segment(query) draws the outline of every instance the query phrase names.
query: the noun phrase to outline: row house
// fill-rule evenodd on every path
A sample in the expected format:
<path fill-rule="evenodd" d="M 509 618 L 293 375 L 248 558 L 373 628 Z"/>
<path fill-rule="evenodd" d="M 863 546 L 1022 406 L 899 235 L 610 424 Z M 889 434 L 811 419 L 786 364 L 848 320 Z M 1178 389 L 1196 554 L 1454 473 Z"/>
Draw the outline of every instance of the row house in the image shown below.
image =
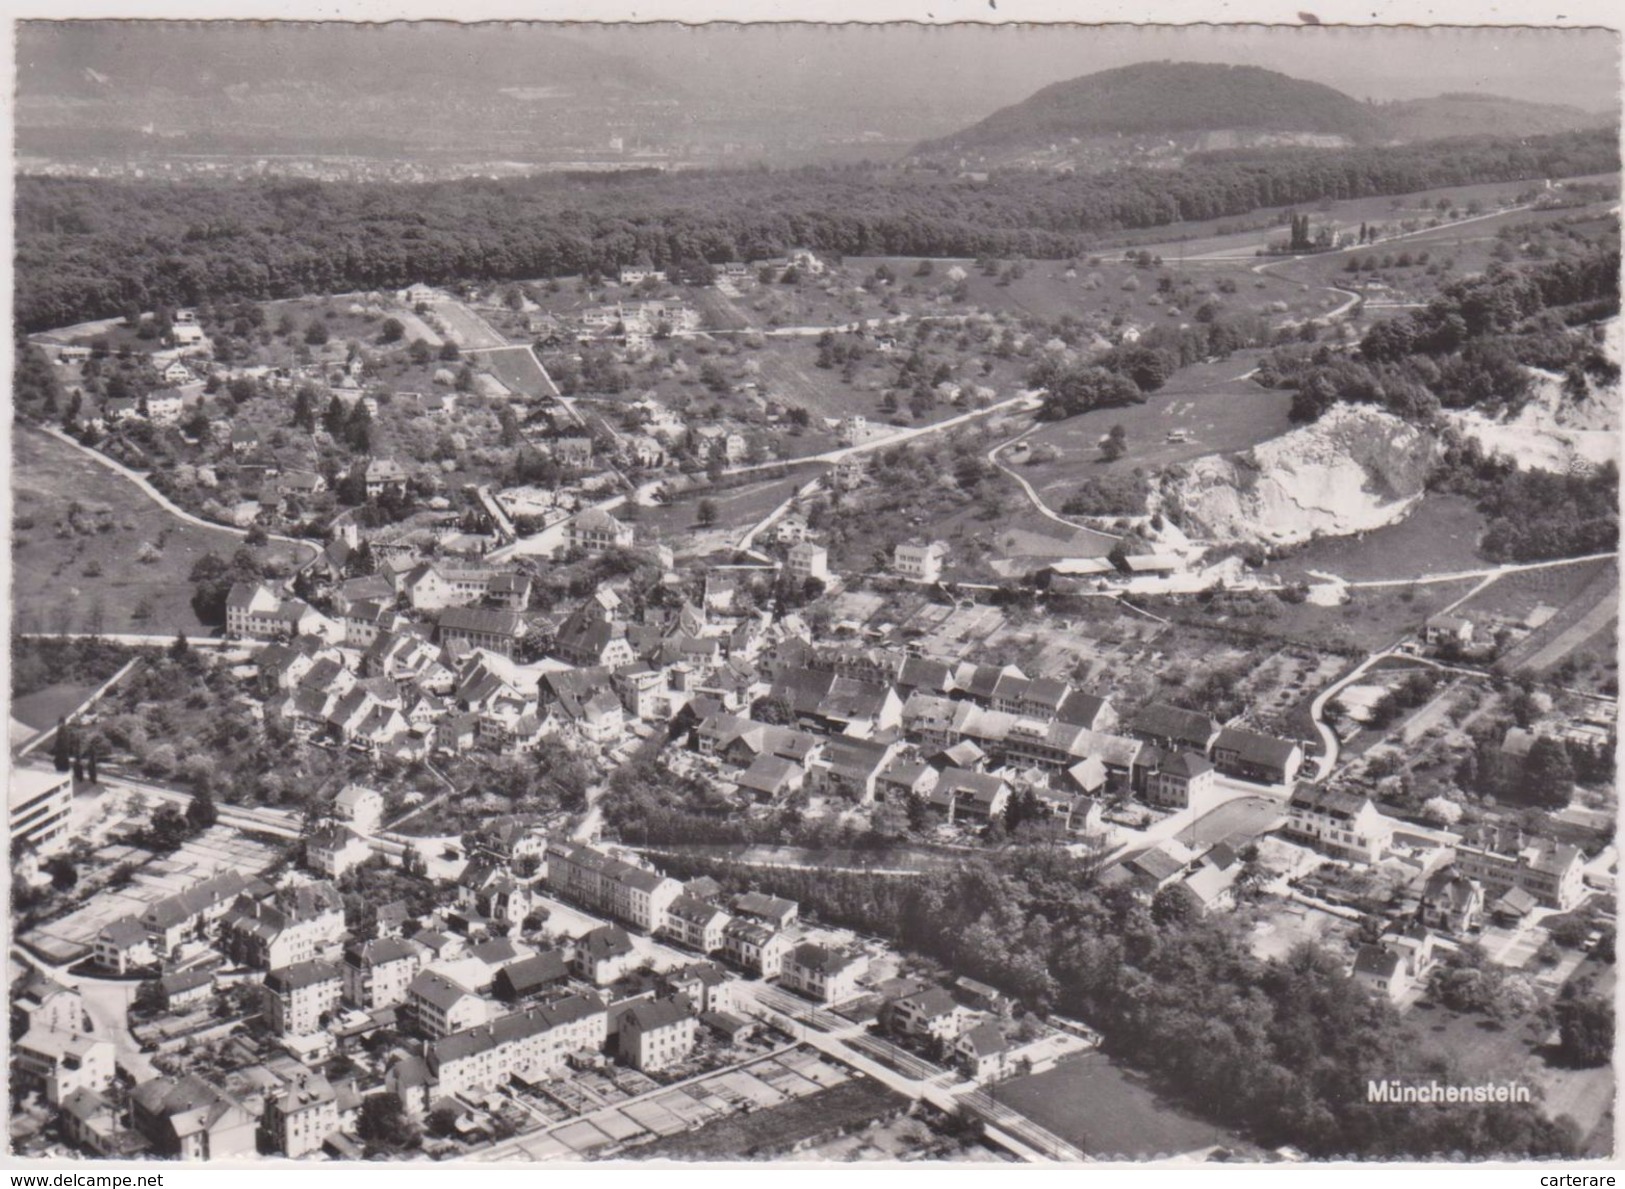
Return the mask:
<path fill-rule="evenodd" d="M 403 938 L 386 937 L 364 942 L 353 942 L 346 946 L 341 970 L 343 999 L 354 1007 L 369 1011 L 395 1006 L 404 1002 L 408 988 L 423 966 L 425 959 L 424 950 Z"/>
<path fill-rule="evenodd" d="M 142 914 L 140 921 L 152 944 L 153 951 L 161 956 L 170 955 L 185 939 L 205 937 L 212 926 L 226 916 L 234 900 L 250 888 L 252 881 L 237 871 L 227 871 L 198 882 L 182 892 L 154 902 Z"/>
<path fill-rule="evenodd" d="M 266 975 L 262 987 L 262 1011 L 268 1024 L 277 1035 L 309 1036 L 323 1030 L 329 1018 L 338 1008 L 343 992 L 343 976 L 340 966 L 328 961 L 316 959 L 272 969 Z"/>
<path fill-rule="evenodd" d="M 441 612 L 436 625 L 436 637 L 442 644 L 461 643 L 471 648 L 482 648 L 511 658 L 528 630 L 521 613 L 511 610 L 468 607 L 451 607 Z"/>
<path fill-rule="evenodd" d="M 228 592 L 226 603 L 226 626 L 228 635 L 264 639 L 299 636 L 317 631 L 323 622 L 319 614 L 303 600 L 282 598 L 264 584 L 235 583 Z"/>
<path fill-rule="evenodd" d="M 666 933 L 679 944 L 710 954 L 723 948 L 726 929 L 732 918 L 726 911 L 693 896 L 685 893 L 675 897 L 667 908 L 665 928 Z"/>
<path fill-rule="evenodd" d="M 234 963 L 266 969 L 289 966 L 318 957 L 336 945 L 345 930 L 342 900 L 333 885 L 324 881 L 280 889 L 273 899 L 263 901 L 240 895 L 221 921 L 220 948 Z"/>
<path fill-rule="evenodd" d="M 1380 813 L 1368 796 L 1300 782 L 1288 803 L 1288 821 L 1282 836 L 1305 843 L 1324 854 L 1367 864 L 1377 864 L 1390 848 L 1396 823 Z"/>
<path fill-rule="evenodd" d="M 850 999 L 858 993 L 858 981 L 868 969 L 868 959 L 862 955 L 814 943 L 804 943 L 794 947 L 784 959 L 781 980 L 783 985 L 827 1006 Z"/>
<path fill-rule="evenodd" d="M 480 1088 L 492 1089 L 505 1085 L 513 1074 L 535 1077 L 564 1071 L 571 1056 L 583 1052 L 602 1052 L 610 1035 L 608 1009 L 596 996 L 582 994 L 502 1017 L 492 1022 L 443 1037 L 428 1046 L 425 1058 L 443 1096 L 466 1095 Z"/>
<path fill-rule="evenodd" d="M 550 888 L 587 907 L 603 912 L 646 932 L 657 932 L 665 926 L 667 909 L 683 889 L 677 881 L 587 847 L 552 841 L 547 848 L 547 883 Z"/>
<path fill-rule="evenodd" d="M 1529 840 L 1516 828 L 1487 827 L 1456 845 L 1454 869 L 1461 875 L 1482 885 L 1486 898 L 1495 898 L 1520 888 L 1541 905 L 1567 912 L 1584 896 L 1584 854 L 1575 846 L 1558 844 L 1548 839 Z"/>

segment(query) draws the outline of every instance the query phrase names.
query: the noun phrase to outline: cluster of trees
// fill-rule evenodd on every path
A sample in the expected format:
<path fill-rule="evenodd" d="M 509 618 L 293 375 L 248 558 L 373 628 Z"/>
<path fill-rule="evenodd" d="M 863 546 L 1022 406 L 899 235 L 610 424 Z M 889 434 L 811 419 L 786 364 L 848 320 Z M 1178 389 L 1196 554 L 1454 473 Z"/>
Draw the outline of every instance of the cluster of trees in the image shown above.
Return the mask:
<path fill-rule="evenodd" d="M 277 179 L 225 185 L 25 177 L 17 189 L 16 320 L 30 331 L 161 305 L 189 306 L 211 297 L 272 298 L 428 283 L 574 275 L 644 260 L 663 268 L 776 255 L 797 244 L 838 255 L 1065 258 L 1082 250 L 1089 235 L 1239 215 L 1258 209 L 1474 183 L 1613 172 L 1619 168 L 1618 146 L 1607 130 L 1514 140 L 1491 138 L 1378 149 L 1284 151 L 1199 159 L 1177 170 L 1126 169 L 1090 176 L 1005 175 L 972 191 L 950 177 L 863 170 L 562 176 L 390 186 Z"/>
<path fill-rule="evenodd" d="M 194 612 L 203 623 L 213 625 L 224 624 L 226 617 L 226 601 L 232 586 L 239 583 L 252 584 L 260 582 L 267 574 L 252 550 L 245 547 L 237 550 L 229 561 L 210 551 L 197 560 L 189 574 L 193 589 L 191 604 Z"/>
<path fill-rule="evenodd" d="M 1413 710 L 1425 704 L 1437 690 L 1439 679 L 1435 672 L 1418 670 L 1407 674 L 1400 682 L 1383 693 L 1372 705 L 1367 725 L 1374 730 L 1384 731 L 1409 710 Z"/>
<path fill-rule="evenodd" d="M 1258 382 L 1296 389 L 1291 417 L 1304 422 L 1315 420 L 1337 400 L 1379 404 L 1410 420 L 1427 424 L 1442 407 L 1517 410 L 1532 390 L 1524 364 L 1571 373 L 1567 383 L 1576 398 L 1588 393 L 1587 377 L 1606 383 L 1619 373 L 1593 336 L 1573 333 L 1567 326 L 1618 314 L 1620 253 L 1617 242 L 1520 270 L 1496 263 L 1483 275 L 1451 283 L 1419 313 L 1377 323 L 1362 338 L 1357 359 L 1326 349 L 1279 349 L 1262 363 Z"/>
<path fill-rule="evenodd" d="M 1151 486 L 1149 478 L 1142 468 L 1136 468 L 1130 472 L 1118 471 L 1087 478 L 1062 505 L 1061 512 L 1067 515 L 1096 516 L 1138 515 L 1144 513 Z"/>
<path fill-rule="evenodd" d="M 1513 461 L 1497 455 L 1487 455 L 1475 439 L 1446 434 L 1446 447 L 1429 478 L 1429 489 L 1465 495 L 1474 500 L 1489 520 L 1480 542 L 1479 551 L 1493 561 L 1524 562 L 1583 555 L 1616 550 L 1619 538 L 1618 494 L 1620 473 L 1612 460 L 1586 474 L 1561 474 L 1533 469 L 1521 471 Z"/>
<path fill-rule="evenodd" d="M 1190 923 L 1169 912 L 1161 922 L 1133 897 L 1095 887 L 1091 870 L 1061 851 L 1024 850 L 1019 857 L 972 860 L 951 871 L 903 879 L 839 872 L 741 868 L 714 862 L 677 862 L 670 865 L 796 899 L 821 919 L 889 937 L 1019 997 L 1031 1008 L 1087 1019 L 1103 1031 L 1107 1047 L 1152 1076 L 1159 1089 L 1222 1124 L 1243 1129 L 1264 1146 L 1294 1143 L 1314 1155 L 1413 1156 L 1459 1152 L 1479 1156 L 1553 1156 L 1575 1153 L 1579 1136 L 1571 1119 L 1548 1120 L 1534 1104 L 1455 1106 L 1398 1111 L 1366 1101 L 1365 1086 L 1380 1079 L 1459 1081 L 1452 1057 L 1437 1054 L 1389 1002 L 1370 995 L 1347 977 L 1343 958 L 1309 945 L 1280 960 L 1261 961 L 1252 954 L 1239 926 L 1225 920 Z"/>

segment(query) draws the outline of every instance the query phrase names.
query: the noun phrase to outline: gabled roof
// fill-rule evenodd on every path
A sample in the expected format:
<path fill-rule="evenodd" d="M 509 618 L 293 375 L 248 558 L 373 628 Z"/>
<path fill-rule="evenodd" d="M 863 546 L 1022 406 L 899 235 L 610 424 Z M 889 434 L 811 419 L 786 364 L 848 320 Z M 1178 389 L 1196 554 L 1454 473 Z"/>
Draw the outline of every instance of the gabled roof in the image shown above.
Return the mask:
<path fill-rule="evenodd" d="M 280 994 L 284 994 L 331 981 L 339 980 L 342 976 L 341 968 L 330 962 L 318 958 L 269 971 L 265 977 L 264 984 L 268 989 Z"/>
<path fill-rule="evenodd" d="M 960 1006 L 949 991 L 941 987 L 932 987 L 906 997 L 898 1002 L 911 1006 L 925 1019 L 933 1019 L 960 1011 Z"/>
<path fill-rule="evenodd" d="M 436 971 L 423 971 L 416 976 L 408 986 L 407 993 L 409 998 L 421 999 L 444 1012 L 449 1011 L 464 998 L 473 997 L 475 993 Z"/>
<path fill-rule="evenodd" d="M 592 960 L 599 960 L 626 955 L 634 951 L 630 937 L 620 926 L 606 925 L 591 930 L 578 941 L 578 948 L 583 955 Z"/>
<path fill-rule="evenodd" d="M 1234 728 L 1226 728 L 1221 731 L 1215 744 L 1215 750 L 1221 749 L 1235 751 L 1242 762 L 1284 769 L 1290 761 L 1293 753 L 1299 750 L 1297 743 L 1260 733 Z"/>
<path fill-rule="evenodd" d="M 797 946 L 793 952 L 794 963 L 803 968 L 820 972 L 828 975 L 840 973 L 859 963 L 861 959 L 857 956 L 844 951 L 813 943 L 804 943 Z"/>
<path fill-rule="evenodd" d="M 622 1020 L 631 1022 L 642 1033 L 680 1024 L 693 1016 L 686 999 L 672 998 L 637 1001 Z"/>
<path fill-rule="evenodd" d="M 1004 1051 L 1009 1047 L 1003 1034 L 995 1023 L 988 1021 L 977 1025 L 966 1031 L 958 1040 L 959 1045 L 968 1049 L 978 1057 L 991 1056 Z"/>
<path fill-rule="evenodd" d="M 568 968 L 562 953 L 554 950 L 521 959 L 505 967 L 497 973 L 495 980 L 497 990 L 516 998 L 526 997 L 568 978 Z"/>
<path fill-rule="evenodd" d="M 1174 707 L 1163 703 L 1150 703 L 1139 710 L 1131 719 L 1131 729 L 1140 734 L 1187 743 L 1205 750 L 1219 728 L 1206 713 Z"/>

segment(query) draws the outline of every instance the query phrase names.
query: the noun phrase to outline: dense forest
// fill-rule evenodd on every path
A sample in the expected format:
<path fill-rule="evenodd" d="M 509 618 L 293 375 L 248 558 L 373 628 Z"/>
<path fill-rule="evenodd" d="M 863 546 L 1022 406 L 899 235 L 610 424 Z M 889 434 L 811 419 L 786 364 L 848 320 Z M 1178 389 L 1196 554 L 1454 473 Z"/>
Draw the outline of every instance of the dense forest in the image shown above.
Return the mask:
<path fill-rule="evenodd" d="M 1009 173 L 987 182 L 962 181 L 933 172 L 854 169 L 535 177 L 503 181 L 471 180 L 410 186 L 272 180 L 218 184 L 19 177 L 16 196 L 16 313 L 20 328 L 33 331 L 160 305 L 184 306 L 236 297 L 262 299 L 407 285 L 574 275 L 647 260 L 656 265 L 769 257 L 797 244 L 834 255 L 997 256 L 1064 258 L 1088 249 L 1091 238 L 1121 230 L 1240 215 L 1258 209 L 1471 184 L 1611 172 L 1619 168 L 1617 139 L 1603 130 L 1513 141 L 1481 138 L 1384 149 L 1296 150 L 1198 160 L 1174 170 L 1128 169 L 1088 177 Z"/>
<path fill-rule="evenodd" d="M 955 871 L 908 880 L 844 872 L 750 868 L 700 861 L 664 860 L 679 875 L 703 873 L 796 899 L 821 919 L 882 935 L 1020 997 L 1028 1006 L 1082 1018 L 1102 1030 L 1107 1048 L 1154 1077 L 1160 1091 L 1267 1146 L 1294 1143 L 1315 1156 L 1557 1156 L 1575 1153 L 1578 1137 L 1571 1119 L 1548 1120 L 1536 1105 L 1426 1106 L 1397 1110 L 1367 1101 L 1367 1080 L 1468 1082 L 1448 1059 L 1435 1058 L 1394 1007 L 1348 979 L 1342 958 L 1307 945 L 1283 960 L 1259 961 L 1228 920 L 1189 921 L 1094 886 L 1088 871 L 1064 851 L 1028 850 L 1018 857 L 970 861 Z M 1468 946 L 1458 960 L 1467 965 L 1483 957 Z M 1109 1152 L 1109 1135 L 1096 1148 Z"/>

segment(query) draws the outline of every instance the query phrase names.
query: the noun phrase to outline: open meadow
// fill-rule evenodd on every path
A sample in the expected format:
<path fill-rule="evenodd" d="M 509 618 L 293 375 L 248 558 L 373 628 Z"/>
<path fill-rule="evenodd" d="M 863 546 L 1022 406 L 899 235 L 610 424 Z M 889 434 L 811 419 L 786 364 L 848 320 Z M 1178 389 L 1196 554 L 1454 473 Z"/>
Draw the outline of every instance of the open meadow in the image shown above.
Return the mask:
<path fill-rule="evenodd" d="M 997 1101 L 1025 1115 L 1091 1156 L 1104 1159 L 1169 1157 L 1236 1142 L 1234 1137 L 1215 1126 L 1187 1114 L 1158 1095 L 1141 1075 L 1132 1073 L 1103 1054 L 1094 1052 L 1064 1062 L 1049 1071 L 1004 1082 L 997 1087 Z"/>
<path fill-rule="evenodd" d="M 1046 503 L 1057 511 L 1085 478 L 1123 475 L 1137 469 L 1155 470 L 1191 461 L 1206 454 L 1236 454 L 1289 430 L 1289 391 L 1265 389 L 1250 378 L 1260 353 L 1246 350 L 1226 359 L 1192 365 L 1179 371 L 1140 405 L 1095 410 L 1041 426 L 1025 439 L 1029 449 L 1024 463 L 1018 455 L 1003 458 L 1039 490 Z M 1101 456 L 1100 442 L 1118 424 L 1126 431 L 1127 453 L 1111 462 Z M 1051 461 L 1031 461 L 1048 455 L 1050 447 L 1056 455 Z"/>
<path fill-rule="evenodd" d="M 180 630 L 194 635 L 206 630 L 191 608 L 189 575 L 197 560 L 211 552 L 228 559 L 241 545 L 241 538 L 224 530 L 201 527 L 178 519 L 150 500 L 129 481 L 46 434 L 20 426 L 13 431 L 13 625 L 21 631 L 136 633 L 171 635 Z"/>

